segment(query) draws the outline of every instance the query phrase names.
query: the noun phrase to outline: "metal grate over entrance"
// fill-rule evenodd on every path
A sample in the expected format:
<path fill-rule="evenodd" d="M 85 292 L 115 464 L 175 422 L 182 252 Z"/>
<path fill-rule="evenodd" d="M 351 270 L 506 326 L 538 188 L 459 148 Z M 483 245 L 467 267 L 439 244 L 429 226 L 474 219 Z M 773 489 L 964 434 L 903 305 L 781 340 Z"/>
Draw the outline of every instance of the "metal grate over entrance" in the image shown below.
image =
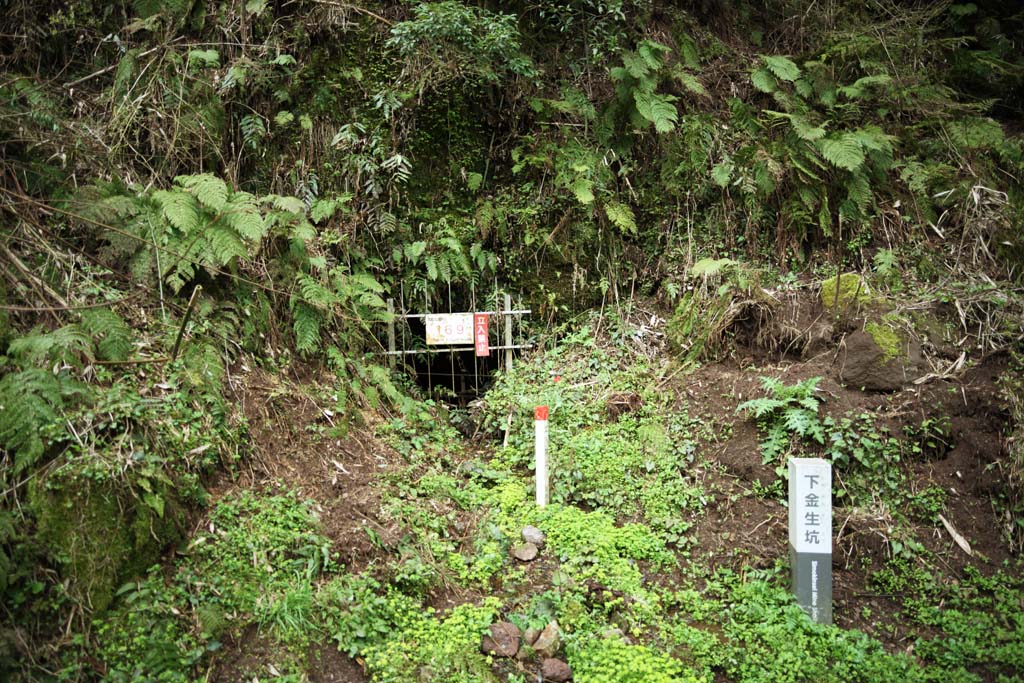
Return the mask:
<path fill-rule="evenodd" d="M 460 304 L 470 310 L 455 310 L 450 287 L 446 311 L 438 311 L 428 294 L 414 304 L 407 299 L 403 290 L 397 300 L 393 298 L 387 301 L 390 320 L 387 326 L 387 354 L 392 370 L 399 367 L 427 386 L 432 393 L 446 394 L 450 390 L 450 398 L 462 405 L 478 395 L 489 384 L 491 374 L 501 366 L 510 371 L 514 354 L 533 345 L 523 339 L 522 318 L 533 311 L 522 306 L 521 298 L 514 304 L 511 294 L 499 293 L 477 300 L 474 287 Z"/>

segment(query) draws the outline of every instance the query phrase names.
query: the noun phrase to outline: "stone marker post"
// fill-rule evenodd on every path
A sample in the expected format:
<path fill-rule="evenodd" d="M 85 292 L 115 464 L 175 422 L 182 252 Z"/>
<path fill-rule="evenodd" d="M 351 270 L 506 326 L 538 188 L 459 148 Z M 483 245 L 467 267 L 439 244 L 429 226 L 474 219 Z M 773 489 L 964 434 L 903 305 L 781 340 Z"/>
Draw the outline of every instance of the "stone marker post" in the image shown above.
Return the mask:
<path fill-rule="evenodd" d="M 820 458 L 791 458 L 788 463 L 789 485 L 789 546 L 793 591 L 799 604 L 815 623 L 832 624 L 832 516 L 831 485 L 832 475 L 830 463 Z"/>

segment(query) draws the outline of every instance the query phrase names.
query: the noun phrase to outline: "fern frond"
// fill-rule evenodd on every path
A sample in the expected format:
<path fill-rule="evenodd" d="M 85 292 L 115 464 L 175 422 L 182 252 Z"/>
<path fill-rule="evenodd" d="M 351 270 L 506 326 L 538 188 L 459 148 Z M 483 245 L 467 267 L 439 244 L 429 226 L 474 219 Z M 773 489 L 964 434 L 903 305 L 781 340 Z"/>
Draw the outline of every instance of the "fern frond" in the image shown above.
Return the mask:
<path fill-rule="evenodd" d="M 774 75 L 767 68 L 761 67 L 751 72 L 751 82 L 757 90 L 767 94 L 770 94 L 776 91 L 778 87 L 778 83 Z"/>
<path fill-rule="evenodd" d="M 301 273 L 297 275 L 297 281 L 303 302 L 310 306 L 326 310 L 339 301 L 335 293 L 325 287 L 318 281 L 306 274 Z"/>
<path fill-rule="evenodd" d="M 868 211 L 874 197 L 867 175 L 863 172 L 857 172 L 851 176 L 847 185 L 847 197 L 841 207 L 841 212 L 845 218 L 852 220 L 862 220 L 868 218 Z"/>
<path fill-rule="evenodd" d="M 772 398 L 759 398 L 746 401 L 737 407 L 737 412 L 751 411 L 756 419 L 761 419 L 778 409 L 785 407 L 787 402 Z"/>
<path fill-rule="evenodd" d="M 76 365 L 80 365 L 80 359 L 92 361 L 92 338 L 80 325 L 71 324 L 49 332 L 37 331 L 25 336 L 14 339 L 8 347 L 8 354 L 29 365 L 40 365 L 55 362 Z"/>
<path fill-rule="evenodd" d="M 636 235 L 638 230 L 635 217 L 631 208 L 627 205 L 616 201 L 612 201 L 607 203 L 604 208 L 607 218 L 623 233 L 632 235 Z"/>
<path fill-rule="evenodd" d="M 586 175 L 580 174 L 574 178 L 569 187 L 578 201 L 582 204 L 587 205 L 591 203 L 595 200 L 595 196 L 593 192 L 593 182 Z"/>
<path fill-rule="evenodd" d="M 205 237 L 209 247 L 209 252 L 203 255 L 201 263 L 208 265 L 222 266 L 226 265 L 236 258 L 242 259 L 246 257 L 248 253 L 244 244 L 234 230 L 218 221 L 209 225 L 205 231 Z"/>
<path fill-rule="evenodd" d="M 765 438 L 760 444 L 762 451 L 762 463 L 767 464 L 777 462 L 790 446 L 790 435 L 782 429 L 774 429 L 769 431 Z"/>
<path fill-rule="evenodd" d="M 134 343 L 134 336 L 131 329 L 120 316 L 109 310 L 96 309 L 83 312 L 81 326 L 94 337 L 98 357 L 102 360 L 113 361 L 125 360 L 131 353 Z"/>
<path fill-rule="evenodd" d="M 243 202 L 236 202 L 234 196 L 227 206 L 222 218 L 228 225 L 242 237 L 251 242 L 257 242 L 263 238 L 268 230 L 269 226 L 256 208 Z"/>
<path fill-rule="evenodd" d="M 0 446 L 12 460 L 12 470 L 16 475 L 36 463 L 43 454 L 47 444 L 45 438 L 46 428 L 62 420 L 60 413 L 66 400 L 85 393 L 85 387 L 66 378 L 41 369 L 33 368 L 5 375 L 0 381 Z"/>
<path fill-rule="evenodd" d="M 805 436 L 810 429 L 813 422 L 817 421 L 817 415 L 805 409 L 792 407 L 784 411 L 782 418 L 782 422 L 786 429 L 801 436 Z"/>
<path fill-rule="evenodd" d="M 227 204 L 228 190 L 224 181 L 209 173 L 195 175 L 181 176 L 176 177 L 175 181 L 197 198 L 200 204 L 215 211 L 222 211 Z"/>
<path fill-rule="evenodd" d="M 357 272 L 348 276 L 350 281 L 357 284 L 366 291 L 376 293 L 381 293 L 385 292 L 385 288 L 371 275 L 365 272 Z"/>
<path fill-rule="evenodd" d="M 837 167 L 850 171 L 854 171 L 858 169 L 864 164 L 865 156 L 862 144 L 853 133 L 843 133 L 827 137 L 819 141 L 818 146 L 824 158 Z"/>
<path fill-rule="evenodd" d="M 762 58 L 767 68 L 774 76 L 780 80 L 788 82 L 793 82 L 800 76 L 801 72 L 800 68 L 792 61 L 786 57 L 782 56 L 763 56 Z"/>
<path fill-rule="evenodd" d="M 153 198 L 161 208 L 163 216 L 174 227 L 186 234 L 190 234 L 200 227 L 200 213 L 195 198 L 185 192 L 177 190 L 160 190 L 153 193 Z"/>
<path fill-rule="evenodd" d="M 674 130 L 678 119 L 678 113 L 674 103 L 675 97 L 668 95 L 660 95 L 650 92 L 637 90 L 632 93 L 637 112 L 645 119 L 654 125 L 656 131 L 660 133 L 667 133 Z"/>
<path fill-rule="evenodd" d="M 320 333 L 321 323 L 320 316 L 317 311 L 308 305 L 300 301 L 293 306 L 293 327 L 296 339 L 296 349 L 301 352 L 306 353 L 316 350 L 319 346 L 321 337 Z"/>
<path fill-rule="evenodd" d="M 883 74 L 862 77 L 849 86 L 842 86 L 837 88 L 837 92 L 847 98 L 852 99 L 857 99 L 862 97 L 874 86 L 890 84 L 893 80 L 890 76 Z"/>
<path fill-rule="evenodd" d="M 437 260 L 437 267 L 439 275 L 444 282 L 451 282 L 452 276 L 452 266 L 450 258 L 447 254 L 439 254 Z"/>
<path fill-rule="evenodd" d="M 684 89 L 692 93 L 703 97 L 707 97 L 708 93 L 706 89 L 698 78 L 692 74 L 677 68 L 673 73 L 674 77 Z"/>

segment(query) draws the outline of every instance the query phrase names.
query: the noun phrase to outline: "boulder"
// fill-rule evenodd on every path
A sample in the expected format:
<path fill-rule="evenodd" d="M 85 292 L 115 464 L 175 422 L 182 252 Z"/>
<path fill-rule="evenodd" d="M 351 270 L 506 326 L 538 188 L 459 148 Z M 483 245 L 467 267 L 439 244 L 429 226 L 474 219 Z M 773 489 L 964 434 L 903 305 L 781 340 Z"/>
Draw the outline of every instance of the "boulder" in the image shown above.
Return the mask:
<path fill-rule="evenodd" d="M 503 657 L 515 657 L 520 648 L 521 633 L 518 627 L 510 622 L 499 622 L 491 625 L 488 635 L 483 636 L 481 644 L 481 651 L 485 654 Z"/>
<path fill-rule="evenodd" d="M 518 560 L 525 562 L 531 561 L 537 557 L 539 550 L 535 544 L 528 542 L 517 546 L 513 550 L 513 556 Z"/>
<path fill-rule="evenodd" d="M 863 331 L 859 330 L 846 337 L 840 375 L 841 380 L 850 387 L 870 391 L 896 391 L 921 375 L 922 356 L 919 344 L 883 322 L 876 323 L 868 322 Z"/>
<path fill-rule="evenodd" d="M 543 629 L 532 646 L 535 651 L 540 655 L 547 658 L 553 657 L 559 649 L 561 644 L 561 632 L 557 621 L 552 621 Z"/>
<path fill-rule="evenodd" d="M 568 664 L 560 660 L 552 658 L 545 658 L 542 663 L 541 673 L 544 680 L 556 683 L 563 683 L 572 679 L 572 673 Z"/>
<path fill-rule="evenodd" d="M 522 536 L 525 542 L 531 543 L 539 548 L 543 547 L 545 539 L 543 532 L 539 528 L 529 525 L 523 528 L 522 532 Z"/>

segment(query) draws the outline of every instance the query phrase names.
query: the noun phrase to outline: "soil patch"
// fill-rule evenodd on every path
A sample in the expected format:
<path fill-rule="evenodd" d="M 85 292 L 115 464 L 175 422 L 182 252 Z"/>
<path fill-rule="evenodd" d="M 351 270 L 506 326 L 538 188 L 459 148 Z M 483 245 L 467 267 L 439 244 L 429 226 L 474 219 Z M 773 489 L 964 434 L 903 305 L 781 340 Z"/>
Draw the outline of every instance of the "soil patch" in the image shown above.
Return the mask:
<path fill-rule="evenodd" d="M 359 425 L 352 425 L 344 437 L 332 436 L 340 421 L 329 398 L 316 393 L 318 387 L 329 386 L 329 377 L 309 376 L 302 385 L 258 369 L 235 376 L 240 406 L 248 422 L 253 452 L 249 469 L 243 476 L 249 481 L 222 481 L 215 485 L 215 496 L 239 486 L 250 488 L 283 487 L 295 491 L 314 502 L 321 517 L 323 533 L 332 541 L 332 548 L 351 572 L 359 572 L 376 556 L 384 556 L 381 547 L 397 538 L 400 529 L 393 523 L 381 520 L 378 480 L 381 475 L 399 466 L 402 457 L 372 435 L 373 425 L 381 419 L 375 412 L 365 411 L 357 416 Z"/>
<path fill-rule="evenodd" d="M 946 492 L 943 516 L 970 542 L 974 555 L 969 557 L 940 523 L 916 520 L 903 524 L 949 574 L 958 577 L 969 564 L 988 575 L 1011 557 L 995 502 L 1004 487 L 998 464 L 1006 458 L 1006 430 L 1010 417 L 996 382 L 1009 369 L 1006 355 L 988 356 L 959 377 L 913 385 L 891 395 L 867 393 L 841 385 L 833 353 L 824 353 L 806 362 L 787 362 L 759 367 L 741 367 L 730 362 L 710 364 L 674 383 L 677 392 L 700 423 L 698 459 L 708 461 L 704 484 L 715 500 L 696 521 L 690 533 L 693 544 L 692 557 L 712 568 L 727 566 L 740 573 L 771 566 L 788 554 L 786 510 L 767 489 L 776 479 L 774 467 L 762 464 L 757 426 L 747 416 L 735 414 L 738 403 L 765 395 L 758 378 L 764 374 L 792 384 L 817 375 L 823 412 L 836 417 L 870 411 L 896 438 L 906 438 L 904 426 L 919 427 L 926 419 L 944 425 L 946 443 L 904 464 L 909 494 L 935 487 Z M 836 625 L 863 630 L 882 641 L 890 651 L 911 651 L 914 639 L 929 636 L 918 626 L 899 622 L 900 596 L 879 593 L 869 582 L 871 573 L 883 567 L 892 554 L 893 513 L 882 506 L 875 509 L 834 508 L 833 593 Z"/>

